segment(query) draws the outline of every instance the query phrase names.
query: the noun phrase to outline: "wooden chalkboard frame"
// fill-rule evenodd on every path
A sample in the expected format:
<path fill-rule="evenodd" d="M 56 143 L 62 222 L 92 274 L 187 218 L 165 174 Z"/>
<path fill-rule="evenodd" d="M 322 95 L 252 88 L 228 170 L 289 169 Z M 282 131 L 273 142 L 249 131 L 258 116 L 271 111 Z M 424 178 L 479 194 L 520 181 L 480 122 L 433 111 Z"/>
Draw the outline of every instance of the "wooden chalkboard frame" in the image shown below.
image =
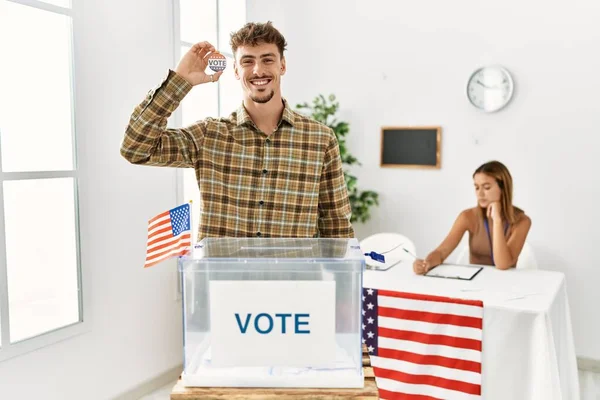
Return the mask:
<path fill-rule="evenodd" d="M 385 126 L 381 128 L 381 140 L 380 147 L 381 145 L 380 160 L 380 167 L 391 168 L 412 168 L 435 169 L 441 169 L 441 126 Z M 392 164 L 388 163 L 384 164 L 383 158 L 384 154 L 384 133 L 391 130 L 406 130 L 410 131 L 419 130 L 427 131 L 436 130 L 436 165 L 411 164 Z"/>

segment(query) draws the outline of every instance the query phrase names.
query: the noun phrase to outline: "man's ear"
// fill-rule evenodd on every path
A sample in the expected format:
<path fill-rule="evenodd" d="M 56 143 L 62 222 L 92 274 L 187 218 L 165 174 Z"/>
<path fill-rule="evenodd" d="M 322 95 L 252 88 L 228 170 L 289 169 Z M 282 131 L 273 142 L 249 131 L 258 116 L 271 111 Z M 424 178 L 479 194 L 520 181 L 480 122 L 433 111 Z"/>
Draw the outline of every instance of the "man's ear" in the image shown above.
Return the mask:
<path fill-rule="evenodd" d="M 284 75 L 287 69 L 286 66 L 286 61 L 285 57 L 282 57 L 281 64 L 281 75 Z"/>
<path fill-rule="evenodd" d="M 238 80 L 240 80 L 240 78 L 238 69 L 236 61 L 234 60 L 233 66 L 235 78 Z"/>

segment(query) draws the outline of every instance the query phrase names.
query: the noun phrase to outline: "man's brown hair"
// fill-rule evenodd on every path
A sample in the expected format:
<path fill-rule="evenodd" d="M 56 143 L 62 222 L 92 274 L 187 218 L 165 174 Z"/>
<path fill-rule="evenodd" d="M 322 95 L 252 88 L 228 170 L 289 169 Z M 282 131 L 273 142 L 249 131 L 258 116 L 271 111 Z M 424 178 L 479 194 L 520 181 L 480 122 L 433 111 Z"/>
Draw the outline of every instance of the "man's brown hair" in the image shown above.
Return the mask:
<path fill-rule="evenodd" d="M 256 46 L 260 44 L 275 44 L 279 50 L 281 58 L 283 58 L 283 54 L 286 49 L 287 44 L 282 34 L 273 26 L 271 21 L 264 23 L 248 23 L 236 32 L 232 32 L 230 43 L 234 56 L 239 46 Z"/>

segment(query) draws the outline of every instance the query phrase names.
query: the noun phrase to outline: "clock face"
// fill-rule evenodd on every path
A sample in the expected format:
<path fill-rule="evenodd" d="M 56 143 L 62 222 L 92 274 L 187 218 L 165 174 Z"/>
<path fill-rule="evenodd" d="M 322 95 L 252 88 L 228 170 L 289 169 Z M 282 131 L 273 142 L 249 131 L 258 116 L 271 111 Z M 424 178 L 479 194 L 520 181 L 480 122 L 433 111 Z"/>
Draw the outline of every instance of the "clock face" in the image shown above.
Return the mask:
<path fill-rule="evenodd" d="M 487 112 L 492 112 L 500 110 L 507 105 L 511 98 L 513 93 L 513 81 L 511 75 L 505 68 L 495 66 L 477 69 L 470 77 L 467 87 L 467 95 L 471 103 L 476 107 Z"/>

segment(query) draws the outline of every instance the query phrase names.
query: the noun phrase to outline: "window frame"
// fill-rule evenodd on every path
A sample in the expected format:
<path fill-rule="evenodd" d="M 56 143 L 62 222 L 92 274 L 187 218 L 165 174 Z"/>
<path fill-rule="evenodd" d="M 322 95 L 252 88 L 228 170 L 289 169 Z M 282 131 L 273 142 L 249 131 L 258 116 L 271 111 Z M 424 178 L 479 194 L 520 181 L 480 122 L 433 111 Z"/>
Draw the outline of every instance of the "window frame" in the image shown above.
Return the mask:
<path fill-rule="evenodd" d="M 195 44 L 181 40 L 180 0 L 173 0 L 173 62 L 172 62 L 174 70 L 182 56 L 181 49 L 184 46 L 191 47 Z M 182 203 L 190 200 L 184 198 L 184 173 L 185 169 L 177 168 L 176 182 L 177 202 Z M 217 43 L 213 43 L 217 49 L 221 48 L 219 33 L 220 27 L 219 0 L 213 0 L 216 4 L 216 31 Z M 181 107 L 179 107 L 172 115 L 170 127 L 182 127 L 182 114 Z M 222 90 L 221 82 L 217 82 L 218 87 L 217 94 L 217 110 L 218 116 L 222 116 L 221 102 Z M 230 52 L 219 51 L 226 57 L 233 59 L 233 54 Z M 197 231 L 194 229 L 192 240 L 195 240 Z"/>
<path fill-rule="evenodd" d="M 194 44 L 181 39 L 181 23 L 180 0 L 173 0 L 173 57 L 172 64 L 174 70 L 182 57 L 181 50 L 182 46 L 192 47 Z M 178 205 L 191 200 L 185 198 L 185 173 L 186 169 L 178 168 L 176 172 L 176 198 Z M 216 33 L 217 43 L 212 43 L 217 49 L 221 49 L 221 39 L 219 34 L 221 25 L 219 9 L 220 0 L 213 0 L 216 4 Z M 169 127 L 182 127 L 183 123 L 182 118 L 182 108 L 180 105 L 169 120 Z M 217 95 L 216 99 L 217 103 L 217 116 L 222 116 L 223 111 L 221 107 L 222 86 L 220 81 L 218 81 Z M 182 297 L 180 276 L 176 276 L 175 280 L 177 283 L 177 288 L 176 301 L 181 301 Z M 197 239 L 197 227 L 194 226 L 192 232 L 192 241 L 194 244 Z M 233 59 L 233 53 L 219 50 L 224 56 Z M 247 22 L 247 13 L 244 19 Z"/>
<path fill-rule="evenodd" d="M 2 0 L 48 12 L 63 15 L 69 18 L 69 44 L 70 53 L 69 67 L 70 83 L 69 92 L 71 100 L 71 138 L 73 170 L 10 172 L 2 172 L 2 156 L 0 152 L 0 254 L 4 254 L 0 258 L 0 362 L 16 357 L 90 331 L 90 324 L 84 305 L 89 303 L 89 298 L 83 289 L 84 269 L 81 260 L 81 248 L 79 194 L 79 172 L 77 160 L 76 110 L 75 83 L 74 29 L 72 4 L 67 7 L 59 6 L 36 0 Z M 79 321 L 11 343 L 10 334 L 10 313 L 8 299 L 8 269 L 6 253 L 6 245 L 4 187 L 4 181 L 21 181 L 35 179 L 52 179 L 55 178 L 69 178 L 73 179 L 74 201 L 75 256 L 77 272 L 78 305 Z"/>

